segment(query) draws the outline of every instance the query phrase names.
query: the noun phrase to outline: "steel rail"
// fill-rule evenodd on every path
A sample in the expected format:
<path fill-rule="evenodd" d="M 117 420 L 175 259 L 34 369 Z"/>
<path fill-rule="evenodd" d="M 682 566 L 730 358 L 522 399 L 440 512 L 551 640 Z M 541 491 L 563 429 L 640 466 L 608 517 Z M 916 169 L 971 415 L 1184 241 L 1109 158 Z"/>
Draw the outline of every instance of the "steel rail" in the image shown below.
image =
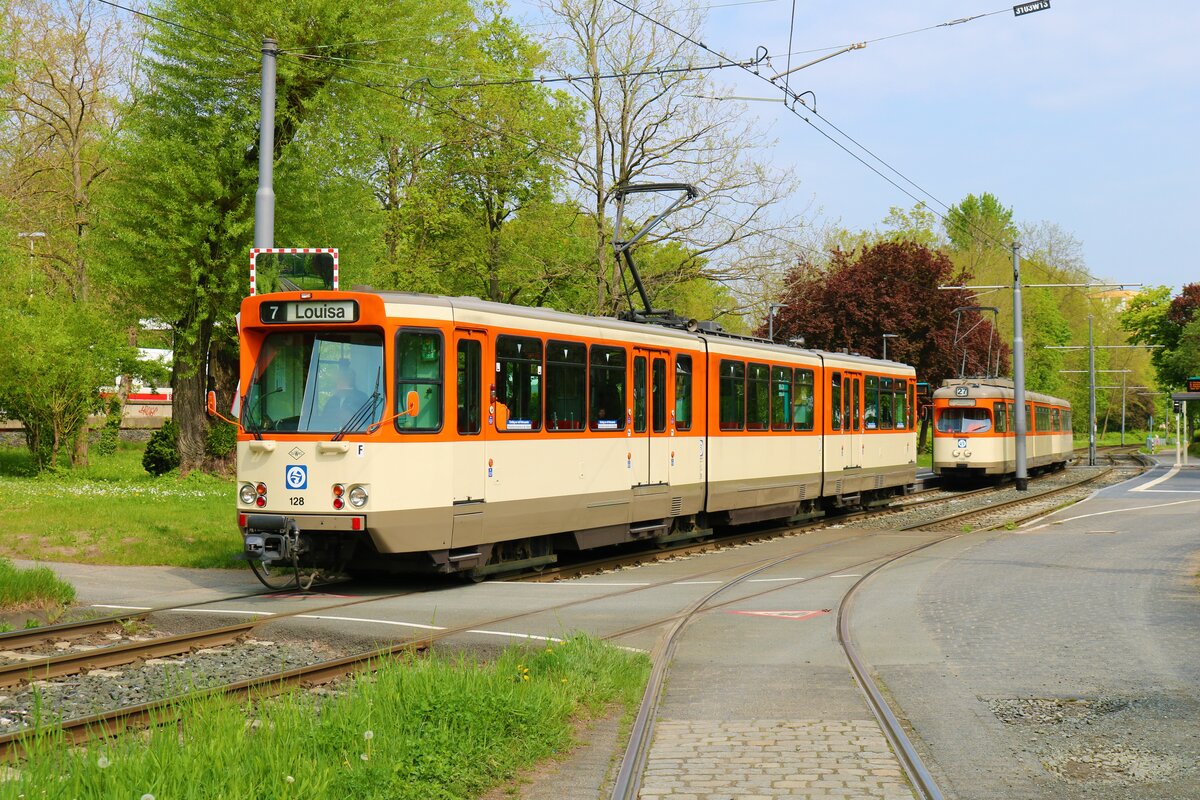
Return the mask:
<path fill-rule="evenodd" d="M 129 729 L 176 721 L 181 717 L 184 703 L 219 696 L 231 696 L 258 699 L 276 695 L 296 685 L 310 686 L 323 684 L 370 667 L 371 664 L 400 653 L 425 651 L 432 644 L 430 639 L 407 642 L 365 653 L 334 659 L 182 695 L 61 722 L 49 731 L 41 729 L 25 729 L 0 736 L 0 763 L 21 758 L 27 753 L 31 742 L 46 737 L 60 737 L 71 745 L 81 745 L 92 739 L 115 735 Z"/>

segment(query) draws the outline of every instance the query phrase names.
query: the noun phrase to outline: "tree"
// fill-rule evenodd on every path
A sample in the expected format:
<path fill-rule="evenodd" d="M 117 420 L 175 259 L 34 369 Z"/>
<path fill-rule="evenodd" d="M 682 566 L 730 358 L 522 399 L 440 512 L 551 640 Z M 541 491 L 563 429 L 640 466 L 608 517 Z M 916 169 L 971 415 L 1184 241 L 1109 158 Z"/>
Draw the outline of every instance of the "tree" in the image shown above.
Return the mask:
<path fill-rule="evenodd" d="M 1167 389 L 1175 389 L 1183 385 L 1187 378 L 1200 374 L 1200 363 L 1195 362 L 1191 336 L 1200 317 L 1200 283 L 1192 283 L 1184 286 L 1177 296 L 1172 297 L 1169 287 L 1161 286 L 1143 289 L 1130 303 L 1121 316 L 1121 325 L 1129 334 L 1129 343 L 1135 344 L 1160 345 L 1151 352 L 1151 361 L 1155 369 L 1159 385 Z"/>
<path fill-rule="evenodd" d="M 98 412 L 103 404 L 99 388 L 109 383 L 133 357 L 132 349 L 122 349 L 118 344 L 119 334 L 105 317 L 83 305 L 45 297 L 36 297 L 23 308 L 0 306 L 0 373 L 4 378 L 0 385 L 0 406 L 9 417 L 23 423 L 27 443 L 39 471 L 56 466 L 60 450 L 73 445 L 81 432 L 85 431 L 88 414 Z"/>
<path fill-rule="evenodd" d="M 260 35 L 272 35 L 285 51 L 278 59 L 276 123 L 272 154 L 277 163 L 292 164 L 296 185 L 280 184 L 281 210 L 289 205 L 289 194 L 319 196 L 328 185 L 349 191 L 356 182 L 364 191 L 357 130 L 344 128 L 341 109 L 351 115 L 381 104 L 380 95 L 341 77 L 345 60 L 425 62 L 440 50 L 437 38 L 453 32 L 470 11 L 466 3 L 378 5 L 316 0 L 298 8 L 217 0 L 168 0 L 156 8 L 157 16 L 185 24 L 186 28 L 150 22 L 144 83 L 121 141 L 119 180 L 108 198 L 113 210 L 106 232 L 107 276 L 129 302 L 141 304 L 147 314 L 170 322 L 175 329 L 174 407 L 182 469 L 190 470 L 204 463 L 207 422 L 203 409 L 209 381 L 210 350 L 216 331 L 231 329 L 233 313 L 246 290 L 246 256 L 251 240 L 253 200 L 257 178 Z M 345 152 L 344 171 L 313 172 L 291 158 L 296 148 L 337 141 L 334 152 Z M 362 212 L 361 202 L 325 208 L 345 231 Z"/>
<path fill-rule="evenodd" d="M 998 359 L 1002 375 L 1009 367 L 1010 350 L 998 337 L 990 322 L 974 310 L 963 311 L 960 324 L 955 309 L 976 305 L 969 290 L 938 290 L 938 286 L 969 280 L 969 274 L 956 273 L 949 257 L 913 242 L 882 242 L 869 245 L 856 255 L 834 252 L 827 273 L 812 272 L 797 266 L 789 275 L 789 287 L 778 299 L 786 305 L 775 318 L 777 340 L 803 336 L 806 347 L 838 351 L 843 349 L 875 357 L 882 356 L 882 333 L 898 334 L 888 346 L 889 358 L 914 365 L 920 378 L 936 386 L 947 378 L 958 375 L 965 361 L 965 374 L 978 375 L 988 372 L 989 351 L 992 372 Z M 955 345 L 956 324 L 960 330 L 963 340 Z"/>
<path fill-rule="evenodd" d="M 585 77 L 569 84 L 585 108 L 582 148 L 565 159 L 572 195 L 592 223 L 594 301 L 580 311 L 611 314 L 622 305 L 620 267 L 611 254 L 612 224 L 608 209 L 616 186 L 642 182 L 688 182 L 698 187 L 702 197 L 689 203 L 650 236 L 647 245 L 670 239 L 684 245 L 692 260 L 659 277 L 665 284 L 677 279 L 690 280 L 701 267 L 706 275 L 755 299 L 765 272 L 781 270 L 790 261 L 791 243 L 802 224 L 797 216 L 782 217 L 775 209 L 795 190 L 795 177 L 757 157 L 756 151 L 770 143 L 743 105 L 711 98 L 722 93 L 703 72 L 679 71 L 679 65 L 697 64 L 701 57 L 688 41 L 624 9 L 596 0 L 544 0 L 543 5 L 560 23 L 551 34 L 557 71 Z M 700 10 L 657 1 L 646 13 L 688 34 L 696 34 L 703 20 Z M 625 217 L 633 229 L 666 206 L 659 194 L 631 199 Z"/>

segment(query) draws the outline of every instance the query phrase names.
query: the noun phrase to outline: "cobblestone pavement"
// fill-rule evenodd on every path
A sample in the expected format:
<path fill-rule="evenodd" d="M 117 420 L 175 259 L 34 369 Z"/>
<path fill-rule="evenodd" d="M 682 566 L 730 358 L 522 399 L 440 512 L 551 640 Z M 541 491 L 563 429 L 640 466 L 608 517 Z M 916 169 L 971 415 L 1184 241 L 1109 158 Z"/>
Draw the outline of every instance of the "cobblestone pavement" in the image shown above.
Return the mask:
<path fill-rule="evenodd" d="M 911 800 L 913 796 L 879 728 L 873 721 L 777 720 L 754 719 L 737 721 L 661 720 L 657 725 L 640 795 L 641 800 L 753 800 L 771 798 L 882 798 L 886 800 Z"/>

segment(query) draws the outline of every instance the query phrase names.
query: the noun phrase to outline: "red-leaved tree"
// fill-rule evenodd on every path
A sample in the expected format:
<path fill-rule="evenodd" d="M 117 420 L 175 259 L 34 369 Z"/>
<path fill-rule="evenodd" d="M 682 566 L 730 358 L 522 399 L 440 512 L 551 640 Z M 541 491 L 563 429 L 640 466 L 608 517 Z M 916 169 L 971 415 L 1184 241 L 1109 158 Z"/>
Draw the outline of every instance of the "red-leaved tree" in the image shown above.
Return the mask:
<path fill-rule="evenodd" d="M 938 290 L 939 285 L 963 285 L 971 275 L 956 271 L 948 256 L 913 242 L 880 242 L 851 254 L 836 250 L 828 269 L 823 272 L 803 263 L 791 271 L 779 302 L 787 305 L 775 317 L 775 337 L 778 342 L 802 335 L 805 347 L 881 357 L 884 333 L 898 335 L 888 340 L 888 358 L 915 366 L 919 380 L 930 382 L 935 388 L 945 379 L 959 374 L 966 356 L 965 375 L 976 376 L 986 373 L 990 341 L 992 374 L 999 357 L 999 375 L 1009 375 L 1011 350 L 980 311 L 964 311 L 959 321 L 954 309 L 979 305 L 969 290 Z M 963 339 L 955 346 L 956 324 Z M 766 336 L 765 326 L 756 333 Z"/>

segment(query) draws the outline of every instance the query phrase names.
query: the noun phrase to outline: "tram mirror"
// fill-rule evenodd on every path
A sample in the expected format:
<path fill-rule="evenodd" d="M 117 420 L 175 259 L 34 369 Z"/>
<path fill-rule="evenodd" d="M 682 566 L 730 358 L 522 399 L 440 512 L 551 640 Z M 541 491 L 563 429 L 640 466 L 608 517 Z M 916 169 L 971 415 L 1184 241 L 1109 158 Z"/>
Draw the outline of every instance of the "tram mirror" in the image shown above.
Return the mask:
<path fill-rule="evenodd" d="M 408 417 L 415 418 L 419 412 L 420 405 L 419 394 L 415 391 L 408 391 L 406 398 L 406 413 Z"/>
<path fill-rule="evenodd" d="M 207 391 L 206 408 L 208 416 L 216 416 L 216 391 Z"/>
<path fill-rule="evenodd" d="M 330 290 L 335 289 L 335 256 L 333 252 L 259 252 L 254 255 L 256 292 L 260 294 L 276 292 L 295 291 Z"/>

